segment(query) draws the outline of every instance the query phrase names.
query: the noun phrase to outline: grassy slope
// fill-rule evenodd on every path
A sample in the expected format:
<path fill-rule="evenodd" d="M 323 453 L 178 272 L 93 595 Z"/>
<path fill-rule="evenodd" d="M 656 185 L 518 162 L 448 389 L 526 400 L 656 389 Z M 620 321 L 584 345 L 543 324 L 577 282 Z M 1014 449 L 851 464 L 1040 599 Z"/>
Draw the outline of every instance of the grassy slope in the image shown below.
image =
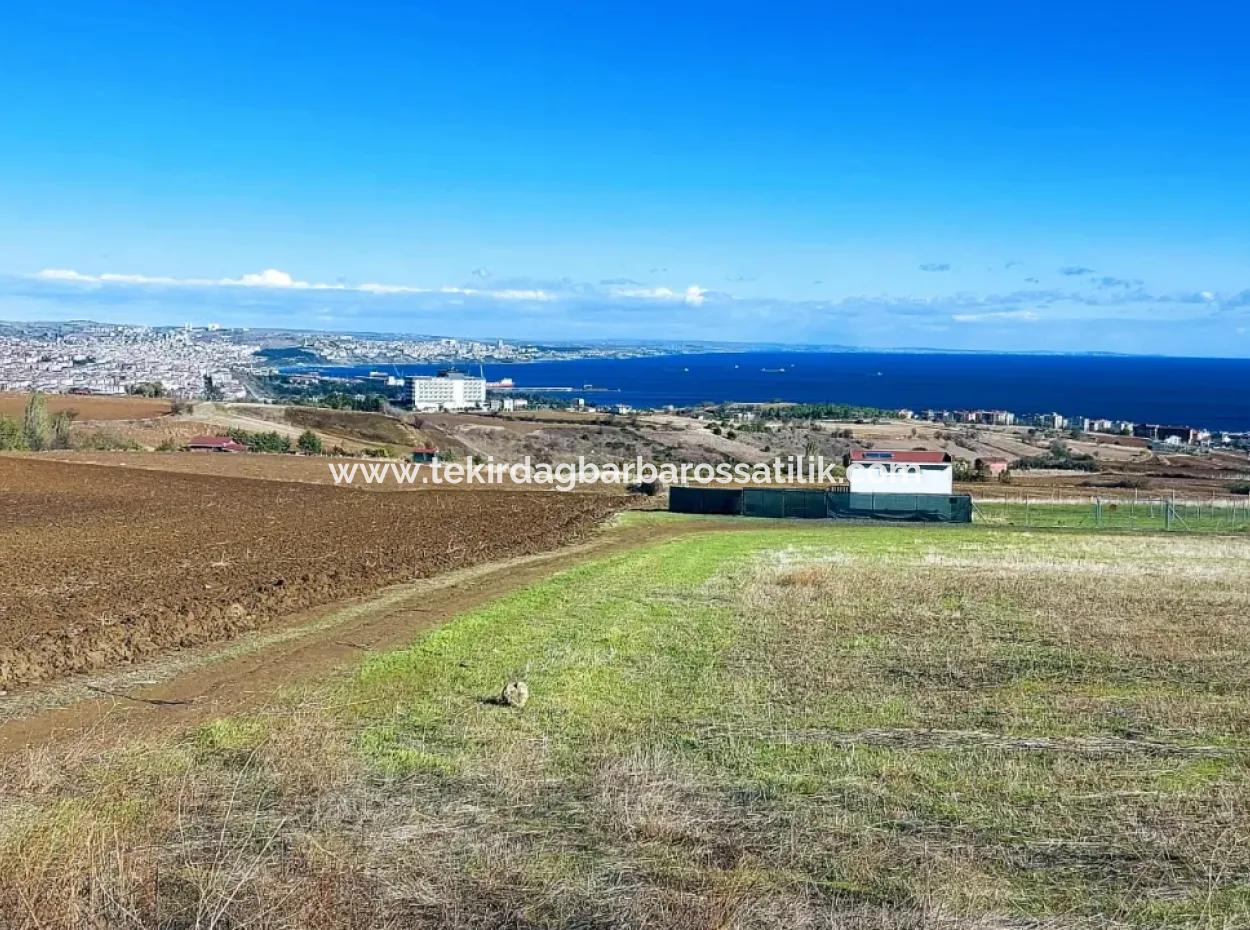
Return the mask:
<path fill-rule="evenodd" d="M 1245 690 L 1250 592 L 1244 539 L 1043 535 L 972 528 L 875 526 L 753 531 L 674 542 L 578 569 L 457 620 L 405 651 L 373 658 L 349 684 L 276 715 L 215 723 L 182 745 L 120 757 L 87 779 L 39 789 L 40 816 L 21 822 L 25 857 L 44 849 L 49 862 L 81 861 L 47 825 L 105 821 L 124 838 L 162 836 L 157 855 L 170 874 L 163 912 L 189 914 L 232 891 L 223 909 L 237 918 L 276 900 L 272 925 L 377 925 L 389 918 L 439 925 L 827 926 L 836 917 L 872 926 L 917 926 L 936 915 L 1076 919 L 1147 926 L 1238 926 L 1250 921 L 1249 699 Z M 127 899 L 137 914 L 146 912 L 142 858 L 133 853 L 113 885 L 139 888 Z M 489 701 L 509 677 L 528 681 L 532 702 L 520 712 Z"/>

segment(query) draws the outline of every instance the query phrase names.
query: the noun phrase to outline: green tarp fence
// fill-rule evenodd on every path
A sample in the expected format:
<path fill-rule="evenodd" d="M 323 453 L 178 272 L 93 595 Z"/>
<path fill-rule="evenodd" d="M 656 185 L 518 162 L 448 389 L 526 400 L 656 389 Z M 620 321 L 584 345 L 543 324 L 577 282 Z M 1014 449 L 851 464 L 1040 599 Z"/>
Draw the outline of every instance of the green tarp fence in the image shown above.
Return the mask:
<path fill-rule="evenodd" d="M 828 514 L 825 490 L 748 488 L 743 491 L 742 504 L 742 515 L 746 516 L 780 518 L 811 518 L 824 519 Z"/>
<path fill-rule="evenodd" d="M 669 492 L 669 512 L 696 514 L 737 515 L 742 514 L 742 491 L 736 489 L 685 487 L 672 487 Z"/>
<path fill-rule="evenodd" d="M 884 493 L 854 494 L 846 490 L 824 490 L 777 488 L 749 488 L 741 490 L 720 488 L 672 487 L 669 493 L 670 512 L 694 514 L 738 515 L 771 518 L 835 519 L 971 523 L 972 517 L 972 501 L 969 495 L 948 495 Z"/>
<path fill-rule="evenodd" d="M 863 519 L 966 523 L 972 522 L 972 498 L 968 495 L 904 494 L 898 493 L 855 493 L 831 491 L 827 494 L 830 517 L 840 519 Z"/>

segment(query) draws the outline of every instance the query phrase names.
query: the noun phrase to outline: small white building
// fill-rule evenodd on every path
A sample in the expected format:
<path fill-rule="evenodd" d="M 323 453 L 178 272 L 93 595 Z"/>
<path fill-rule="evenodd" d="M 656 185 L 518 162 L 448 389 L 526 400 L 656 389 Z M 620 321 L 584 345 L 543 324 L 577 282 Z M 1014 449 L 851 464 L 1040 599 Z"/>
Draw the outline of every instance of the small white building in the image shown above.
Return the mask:
<path fill-rule="evenodd" d="M 486 402 L 486 382 L 484 378 L 469 376 L 459 372 L 445 371 L 433 376 L 416 376 L 409 379 L 412 406 L 417 411 L 461 410 L 481 408 Z"/>
<path fill-rule="evenodd" d="M 940 451 L 918 450 L 854 450 L 846 457 L 846 471 L 851 493 L 886 493 L 951 495 L 953 491 L 953 469 L 948 455 Z"/>

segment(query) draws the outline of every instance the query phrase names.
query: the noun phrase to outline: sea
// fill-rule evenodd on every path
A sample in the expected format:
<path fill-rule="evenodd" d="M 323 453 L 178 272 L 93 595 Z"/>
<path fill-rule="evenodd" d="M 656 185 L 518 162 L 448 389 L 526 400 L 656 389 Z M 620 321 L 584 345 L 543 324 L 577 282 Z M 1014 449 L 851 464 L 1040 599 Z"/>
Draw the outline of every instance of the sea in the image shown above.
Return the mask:
<path fill-rule="evenodd" d="M 484 364 L 461 364 L 458 369 L 475 375 L 481 370 L 490 381 L 512 378 L 518 391 L 546 388 L 571 388 L 563 393 L 595 405 L 626 404 L 635 407 L 688 406 L 705 402 L 829 402 L 897 409 L 1004 409 L 1020 414 L 1059 412 L 1064 415 L 1183 425 L 1230 431 L 1250 431 L 1250 359 L 1206 359 L 1145 356 L 887 352 L 786 352 L 768 351 Z M 304 365 L 283 370 L 359 376 L 375 370 L 400 375 L 431 374 L 447 365 L 380 365 L 352 367 Z"/>

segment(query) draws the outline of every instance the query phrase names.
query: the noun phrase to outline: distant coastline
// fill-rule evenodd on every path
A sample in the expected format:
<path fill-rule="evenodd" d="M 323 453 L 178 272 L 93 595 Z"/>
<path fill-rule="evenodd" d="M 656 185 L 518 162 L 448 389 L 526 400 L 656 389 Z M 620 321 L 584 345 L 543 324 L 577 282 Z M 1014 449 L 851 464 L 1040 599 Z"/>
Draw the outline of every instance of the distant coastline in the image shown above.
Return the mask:
<path fill-rule="evenodd" d="M 1243 395 L 1250 378 L 1250 359 L 1206 359 L 1094 354 L 840 351 L 802 351 L 694 353 L 623 358 L 591 358 L 515 363 L 462 363 L 464 370 L 480 370 L 492 381 L 511 376 L 521 391 L 528 386 L 562 385 L 576 388 L 592 404 L 600 392 L 580 386 L 593 384 L 611 392 L 601 401 L 650 408 L 732 402 L 836 402 L 895 409 L 1001 409 L 1021 413 L 1057 412 L 1069 416 L 1103 417 L 1153 423 L 1181 423 L 1214 430 L 1241 432 L 1250 430 L 1250 403 Z M 378 367 L 397 375 L 430 374 L 445 366 L 380 363 L 372 366 L 301 365 L 282 370 L 361 376 Z"/>

